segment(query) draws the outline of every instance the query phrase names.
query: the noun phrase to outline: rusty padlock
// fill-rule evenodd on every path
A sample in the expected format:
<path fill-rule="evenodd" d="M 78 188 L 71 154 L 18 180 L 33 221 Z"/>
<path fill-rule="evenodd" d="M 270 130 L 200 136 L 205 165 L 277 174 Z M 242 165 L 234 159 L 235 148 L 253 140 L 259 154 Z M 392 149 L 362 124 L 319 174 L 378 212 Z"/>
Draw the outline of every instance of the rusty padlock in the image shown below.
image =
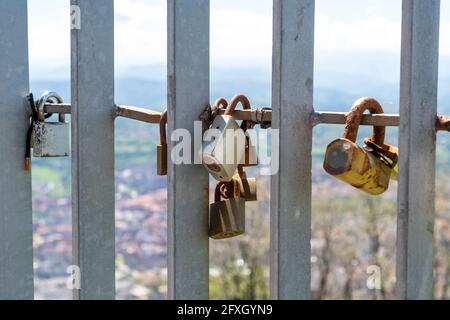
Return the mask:
<path fill-rule="evenodd" d="M 366 140 L 366 147 L 361 147 L 356 144 L 356 140 L 363 113 L 367 110 L 374 114 L 379 114 L 384 112 L 381 106 L 374 98 L 363 98 L 356 101 L 347 117 L 345 129 L 343 138 L 337 139 L 328 145 L 324 162 L 324 168 L 326 172 L 340 180 L 345 182 L 371 195 L 380 195 L 388 189 L 392 170 L 396 166 L 398 159 L 394 151 L 393 147 L 384 144 L 385 134 L 385 127 L 375 126 L 373 132 L 372 138 Z"/>
<path fill-rule="evenodd" d="M 168 152 L 167 143 L 166 131 L 167 117 L 167 111 L 166 111 L 161 114 L 160 123 L 160 143 L 157 147 L 157 175 L 160 176 L 166 176 L 167 174 L 168 162 L 167 156 Z"/>
<path fill-rule="evenodd" d="M 250 120 L 242 121 L 241 128 L 246 134 L 245 149 L 244 155 L 240 164 L 241 166 L 246 167 L 257 166 L 258 164 L 257 148 L 252 142 L 249 135 L 248 136 L 247 130 L 253 129 L 256 123 Z M 234 110 L 240 102 L 244 110 L 251 110 L 251 105 L 249 99 L 245 95 L 239 94 L 234 96 L 230 102 L 230 107 Z"/>
<path fill-rule="evenodd" d="M 245 233 L 245 200 L 240 195 L 239 181 L 233 178 L 230 182 L 219 182 L 215 190 L 215 202 L 210 205 L 209 235 L 212 239 L 219 240 L 235 237 Z"/>
<path fill-rule="evenodd" d="M 246 136 L 245 151 L 243 160 L 241 164 L 243 167 L 247 167 L 258 166 L 258 159 L 256 146 L 252 143 L 250 138 L 246 133 Z"/>
<path fill-rule="evenodd" d="M 238 174 L 234 177 L 239 183 L 240 192 L 240 196 L 246 200 L 244 201 L 250 202 L 257 201 L 257 183 L 256 178 L 249 178 L 248 179 L 247 174 L 244 170 L 242 165 L 241 164 L 238 168 Z"/>

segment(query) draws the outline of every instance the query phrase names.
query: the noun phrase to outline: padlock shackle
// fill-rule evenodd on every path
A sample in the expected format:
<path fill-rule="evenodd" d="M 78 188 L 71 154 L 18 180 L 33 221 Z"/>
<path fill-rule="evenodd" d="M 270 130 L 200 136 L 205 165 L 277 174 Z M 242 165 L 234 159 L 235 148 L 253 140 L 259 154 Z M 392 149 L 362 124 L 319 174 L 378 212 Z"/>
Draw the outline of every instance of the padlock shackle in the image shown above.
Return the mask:
<path fill-rule="evenodd" d="M 227 182 L 218 182 L 218 183 L 215 189 L 214 197 L 214 201 L 217 202 L 221 201 L 222 198 L 227 199 L 231 197 L 234 198 L 238 198 L 240 195 L 240 183 L 239 178 L 233 177 L 231 181 Z"/>
<path fill-rule="evenodd" d="M 221 97 L 219 98 L 215 101 L 214 106 L 215 108 L 219 108 L 221 107 L 225 109 L 229 106 L 228 102 L 225 98 Z"/>
<path fill-rule="evenodd" d="M 167 146 L 167 137 L 166 133 L 167 117 L 167 110 L 161 114 L 159 126 L 160 126 L 160 145 L 163 146 Z"/>
<path fill-rule="evenodd" d="M 245 95 L 241 94 L 238 94 L 233 97 L 228 106 L 227 106 L 224 114 L 226 115 L 230 115 L 231 116 L 234 111 L 239 103 L 241 104 L 244 110 L 251 110 L 251 104 L 249 100 Z M 252 127 L 252 121 L 248 121 L 246 120 L 242 122 L 241 129 L 245 131 Z"/>
<path fill-rule="evenodd" d="M 222 182 L 218 182 L 218 183 L 215 189 L 214 197 L 214 201 L 217 202 L 221 201 L 222 194 L 221 193 L 221 188 L 223 187 L 224 183 Z"/>
<path fill-rule="evenodd" d="M 347 139 L 355 143 L 358 135 L 359 128 L 364 112 L 368 111 L 372 114 L 380 114 L 384 113 L 383 109 L 381 105 L 378 101 L 373 98 L 369 97 L 365 97 L 360 99 L 355 102 L 347 116 L 344 132 L 343 138 Z M 373 142 L 382 147 L 384 147 L 385 133 L 385 126 L 373 126 L 373 135 L 371 139 Z"/>
<path fill-rule="evenodd" d="M 39 121 L 45 121 L 45 105 L 48 103 L 53 103 L 62 104 L 63 100 L 58 93 L 51 91 L 46 91 L 40 98 L 37 103 L 37 107 L 38 117 Z"/>

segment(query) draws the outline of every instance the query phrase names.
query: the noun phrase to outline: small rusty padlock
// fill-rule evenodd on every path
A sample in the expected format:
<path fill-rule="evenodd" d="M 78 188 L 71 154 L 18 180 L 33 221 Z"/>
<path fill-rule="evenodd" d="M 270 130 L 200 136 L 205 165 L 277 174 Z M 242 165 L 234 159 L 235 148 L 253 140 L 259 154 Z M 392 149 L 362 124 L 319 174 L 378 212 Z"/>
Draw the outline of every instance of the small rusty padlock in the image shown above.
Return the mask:
<path fill-rule="evenodd" d="M 166 176 L 167 174 L 168 162 L 167 155 L 168 151 L 167 144 L 166 130 L 167 118 L 167 111 L 166 111 L 161 114 L 160 123 L 160 143 L 157 147 L 157 175 L 160 176 Z"/>
<path fill-rule="evenodd" d="M 257 166 L 258 164 L 257 148 L 252 142 L 249 135 L 248 136 L 247 130 L 253 129 L 256 123 L 249 120 L 244 120 L 246 121 L 242 121 L 241 128 L 246 134 L 245 149 L 244 155 L 240 164 L 241 166 L 246 167 Z M 245 95 L 239 94 L 234 96 L 230 102 L 230 107 L 234 110 L 240 102 L 244 110 L 251 110 L 251 105 L 249 99 Z"/>
<path fill-rule="evenodd" d="M 210 205 L 209 235 L 212 239 L 219 240 L 236 237 L 245 233 L 245 200 L 240 195 L 239 181 L 233 178 L 231 182 L 219 182 L 215 190 L 215 202 Z"/>
<path fill-rule="evenodd" d="M 384 144 L 385 134 L 385 127 L 379 126 L 374 127 L 372 138 L 366 140 L 366 147 L 361 147 L 356 144 L 356 140 L 360 123 L 364 112 L 367 110 L 374 114 L 379 114 L 384 112 L 381 106 L 374 98 L 362 98 L 355 103 L 347 117 L 345 129 L 343 138 L 337 139 L 328 145 L 324 162 L 324 168 L 326 172 L 340 180 L 345 182 L 371 195 L 377 195 L 381 194 L 387 190 L 389 185 L 392 170 L 396 166 L 398 159 L 394 150 L 394 147 Z"/>
<path fill-rule="evenodd" d="M 252 143 L 250 138 L 247 134 L 246 136 L 246 140 L 244 157 L 243 160 L 241 164 L 243 167 L 247 167 L 258 166 L 258 159 L 256 146 Z"/>
<path fill-rule="evenodd" d="M 233 178 L 235 179 L 239 182 L 240 192 L 240 196 L 246 200 L 248 202 L 257 201 L 257 183 L 256 178 L 249 178 L 248 179 L 247 174 L 244 170 L 242 165 L 241 164 L 238 168 L 238 174 Z"/>

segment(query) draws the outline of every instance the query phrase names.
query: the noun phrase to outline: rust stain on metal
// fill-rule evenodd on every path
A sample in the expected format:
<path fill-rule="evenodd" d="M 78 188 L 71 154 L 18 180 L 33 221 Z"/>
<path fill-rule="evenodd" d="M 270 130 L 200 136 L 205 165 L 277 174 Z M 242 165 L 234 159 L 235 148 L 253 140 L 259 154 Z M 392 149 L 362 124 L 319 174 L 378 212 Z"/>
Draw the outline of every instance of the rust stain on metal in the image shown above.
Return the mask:
<path fill-rule="evenodd" d="M 378 101 L 373 98 L 367 97 L 360 99 L 356 101 L 347 117 L 343 137 L 355 143 L 357 137 L 359 128 L 363 115 L 366 110 L 373 114 L 382 114 L 384 113 L 382 108 Z M 381 126 L 374 126 L 372 139 L 377 145 L 384 146 L 385 131 L 385 127 Z"/>
<path fill-rule="evenodd" d="M 439 115 L 437 116 L 436 125 L 436 130 L 439 131 L 450 131 L 450 116 L 444 115 Z"/>

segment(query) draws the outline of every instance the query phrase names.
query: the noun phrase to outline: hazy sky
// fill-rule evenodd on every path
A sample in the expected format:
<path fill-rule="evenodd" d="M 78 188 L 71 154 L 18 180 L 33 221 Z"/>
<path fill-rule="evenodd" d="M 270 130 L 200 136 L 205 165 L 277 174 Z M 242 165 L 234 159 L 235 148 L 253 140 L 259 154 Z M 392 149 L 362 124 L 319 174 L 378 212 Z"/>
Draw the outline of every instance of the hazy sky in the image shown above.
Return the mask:
<path fill-rule="evenodd" d="M 401 0 L 316 0 L 316 55 L 346 52 L 350 54 L 361 52 L 400 54 Z M 262 65 L 267 66 L 271 64 L 272 37 L 272 0 L 211 0 L 211 61 L 213 65 L 230 65 L 234 66 L 249 65 Z M 118 69 L 136 65 L 164 63 L 166 59 L 166 0 L 115 0 L 116 22 L 116 65 Z M 70 60 L 69 19 L 69 0 L 29 0 L 30 58 L 32 72 L 39 72 L 48 67 L 67 67 Z M 441 54 L 450 54 L 450 31 L 450 0 L 442 0 L 441 33 Z"/>

